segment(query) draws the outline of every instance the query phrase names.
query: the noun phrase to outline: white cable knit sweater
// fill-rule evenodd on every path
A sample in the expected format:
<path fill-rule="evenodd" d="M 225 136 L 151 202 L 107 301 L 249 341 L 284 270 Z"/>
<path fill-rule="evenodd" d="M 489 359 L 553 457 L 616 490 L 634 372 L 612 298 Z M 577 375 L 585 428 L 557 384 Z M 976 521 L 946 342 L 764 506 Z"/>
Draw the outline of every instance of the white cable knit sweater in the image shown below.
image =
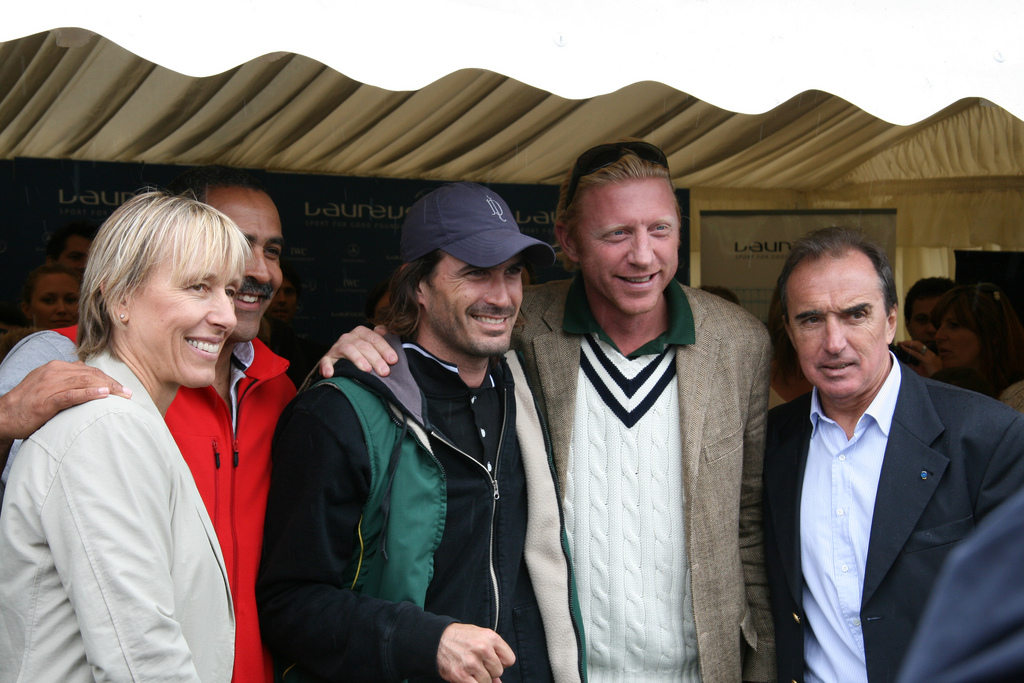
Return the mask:
<path fill-rule="evenodd" d="M 566 521 L 587 641 L 589 682 L 596 683 L 635 681 L 688 683 L 700 681 L 685 536 L 678 398 L 673 351 L 628 360 L 612 347 L 590 335 L 582 338 L 581 365 L 566 482 Z"/>

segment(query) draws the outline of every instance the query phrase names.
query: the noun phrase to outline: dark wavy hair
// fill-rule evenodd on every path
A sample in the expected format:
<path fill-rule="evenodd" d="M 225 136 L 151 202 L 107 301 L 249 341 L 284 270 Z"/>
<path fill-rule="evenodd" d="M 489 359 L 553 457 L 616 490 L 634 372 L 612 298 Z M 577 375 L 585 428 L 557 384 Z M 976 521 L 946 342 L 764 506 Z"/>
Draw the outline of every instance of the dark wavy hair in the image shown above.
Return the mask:
<path fill-rule="evenodd" d="M 931 313 L 932 324 L 938 329 L 947 315 L 951 315 L 954 321 L 975 333 L 980 340 L 979 370 L 984 377 L 991 382 L 997 396 L 1011 384 L 1024 379 L 1024 329 L 1006 294 L 996 285 L 989 283 L 956 286 L 939 299 Z"/>
<path fill-rule="evenodd" d="M 418 328 L 420 320 L 420 308 L 417 298 L 417 288 L 423 280 L 430 280 L 434 275 L 438 263 L 442 260 L 444 252 L 438 248 L 419 258 L 398 268 L 388 282 L 389 303 L 383 310 L 380 318 L 370 321 L 376 324 L 384 325 L 391 333 L 404 338 L 412 337 Z"/>

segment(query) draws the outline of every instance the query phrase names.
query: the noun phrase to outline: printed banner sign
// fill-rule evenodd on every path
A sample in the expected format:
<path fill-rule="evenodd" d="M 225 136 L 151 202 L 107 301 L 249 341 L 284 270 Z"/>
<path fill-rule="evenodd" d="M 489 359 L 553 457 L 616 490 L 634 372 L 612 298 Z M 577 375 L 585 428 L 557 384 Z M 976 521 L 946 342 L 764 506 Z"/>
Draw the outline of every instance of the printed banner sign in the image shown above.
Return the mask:
<path fill-rule="evenodd" d="M 399 231 L 406 211 L 419 198 L 444 182 L 276 173 L 250 170 L 267 188 L 280 213 L 286 245 L 285 255 L 302 277 L 303 290 L 293 326 L 299 335 L 327 343 L 363 321 L 364 301 L 369 290 L 390 275 L 399 262 Z M 146 186 L 166 187 L 187 166 L 25 159 L 0 161 L 0 200 L 6 225 L 0 234 L 0 301 L 18 302 L 26 274 L 45 261 L 45 244 L 52 233 L 69 222 L 85 220 L 99 224 L 123 201 Z M 507 202 L 523 233 L 554 244 L 554 216 L 559 188 L 553 185 L 489 184 Z M 537 283 L 569 276 L 559 265 L 536 272 Z M 688 214 L 688 190 L 677 190 L 684 217 Z M 681 259 L 679 279 L 688 282 L 688 258 Z M 683 254 L 688 252 L 689 234 L 685 224 L 682 233 Z"/>
<path fill-rule="evenodd" d="M 809 232 L 822 227 L 841 226 L 861 229 L 872 239 L 884 247 L 891 261 L 895 262 L 896 242 L 896 210 L 853 210 L 845 211 L 701 212 L 701 284 L 727 287 L 737 294 L 743 306 L 762 321 L 766 321 L 771 296 L 792 242 Z"/>

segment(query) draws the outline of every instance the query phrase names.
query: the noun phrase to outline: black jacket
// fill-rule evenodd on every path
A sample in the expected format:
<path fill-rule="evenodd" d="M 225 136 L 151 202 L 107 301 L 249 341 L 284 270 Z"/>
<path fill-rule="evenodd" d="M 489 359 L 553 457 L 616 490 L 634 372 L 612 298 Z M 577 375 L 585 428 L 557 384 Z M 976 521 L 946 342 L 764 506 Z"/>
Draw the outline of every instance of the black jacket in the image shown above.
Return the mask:
<path fill-rule="evenodd" d="M 268 504 L 263 559 L 257 590 L 262 633 L 279 663 L 299 662 L 306 671 L 329 681 L 438 681 L 435 656 L 442 631 L 454 621 L 495 629 L 515 652 L 518 662 L 503 673 L 502 681 L 551 681 L 543 623 L 524 560 L 524 545 L 527 533 L 526 483 L 515 431 L 514 383 L 504 362 L 494 369 L 503 400 L 505 426 L 497 461 L 498 501 L 491 478 L 478 462 L 458 450 L 430 423 L 430 397 L 423 395 L 404 357 L 386 379 L 363 373 L 344 361 L 337 365 L 334 373 L 351 377 L 400 408 L 430 434 L 430 446 L 446 477 L 447 505 L 444 534 L 433 558 L 434 570 L 423 610 L 409 603 L 394 603 L 349 590 L 340 580 L 359 542 L 355 532 L 370 489 L 370 466 L 361 425 L 344 394 L 323 385 L 299 394 L 283 413 L 274 440 L 274 471 Z"/>

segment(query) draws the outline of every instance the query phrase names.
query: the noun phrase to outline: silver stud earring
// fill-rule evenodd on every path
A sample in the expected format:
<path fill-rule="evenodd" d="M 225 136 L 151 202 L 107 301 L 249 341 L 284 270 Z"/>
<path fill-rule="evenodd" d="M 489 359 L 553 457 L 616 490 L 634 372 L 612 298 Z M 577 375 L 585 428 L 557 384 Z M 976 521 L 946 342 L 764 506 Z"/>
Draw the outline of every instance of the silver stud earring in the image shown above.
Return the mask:
<path fill-rule="evenodd" d="M 121 313 L 119 317 L 122 321 L 125 317 L 125 316 L 122 312 L 122 315 Z"/>

